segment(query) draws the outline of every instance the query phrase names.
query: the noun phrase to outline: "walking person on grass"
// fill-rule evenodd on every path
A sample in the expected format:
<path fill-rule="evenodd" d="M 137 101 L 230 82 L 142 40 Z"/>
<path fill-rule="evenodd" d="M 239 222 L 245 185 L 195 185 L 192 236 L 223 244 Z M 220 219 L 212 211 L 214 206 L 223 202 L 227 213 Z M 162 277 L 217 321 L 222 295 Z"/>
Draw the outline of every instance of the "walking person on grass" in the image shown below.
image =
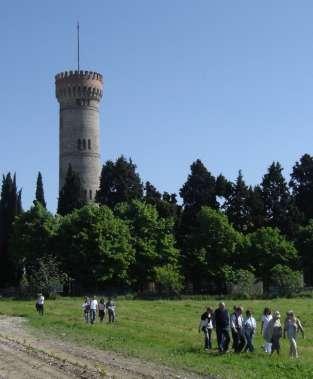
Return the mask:
<path fill-rule="evenodd" d="M 204 349 L 207 350 L 212 348 L 212 342 L 211 342 L 213 326 L 212 317 L 213 319 L 213 310 L 209 307 L 207 307 L 206 312 L 204 312 L 201 316 L 199 326 L 199 333 L 202 331 L 204 334 Z"/>
<path fill-rule="evenodd" d="M 264 310 L 261 320 L 261 333 L 264 339 L 264 350 L 265 352 L 270 354 L 271 352 L 271 342 L 267 332 L 267 328 L 269 323 L 272 318 L 272 313 L 270 308 L 266 307 Z"/>
<path fill-rule="evenodd" d="M 232 316 L 230 321 L 232 334 L 234 351 L 239 354 L 243 349 L 245 345 L 244 331 L 243 328 L 244 320 L 242 315 L 243 311 L 242 307 L 238 306 Z"/>
<path fill-rule="evenodd" d="M 286 333 L 290 344 L 290 349 L 289 354 L 291 358 L 298 358 L 298 352 L 297 343 L 296 341 L 298 332 L 301 331 L 303 337 L 304 339 L 304 330 L 299 319 L 295 316 L 294 312 L 290 310 L 290 311 L 287 312 L 286 317 L 284 324 L 284 338 L 286 338 Z"/>
<path fill-rule="evenodd" d="M 248 309 L 246 312 L 246 317 L 244 321 L 244 334 L 246 342 L 245 349 L 246 353 L 248 351 L 253 352 L 254 350 L 253 341 L 253 337 L 255 333 L 256 329 L 256 321 L 254 317 L 252 315 L 252 311 Z"/>
<path fill-rule="evenodd" d="M 225 306 L 225 303 L 221 302 L 216 310 L 215 309 L 214 316 L 214 324 L 216 331 L 218 346 L 219 352 L 224 353 L 228 351 L 229 343 L 230 343 L 229 328 L 230 321 L 229 316 L 229 314 Z"/>
<path fill-rule="evenodd" d="M 91 324 L 95 324 L 94 323 L 96 319 L 96 315 L 98 306 L 98 302 L 97 301 L 96 296 L 93 296 L 93 298 L 90 303 L 90 320 Z"/>
<path fill-rule="evenodd" d="M 43 295 L 41 294 L 43 293 L 39 293 L 37 296 L 36 305 L 36 309 L 38 313 L 42 316 L 43 316 L 44 312 L 44 303 L 45 299 Z"/>
<path fill-rule="evenodd" d="M 115 308 L 115 304 L 112 299 L 113 298 L 109 298 L 108 302 L 106 303 L 106 307 L 108 311 L 108 322 L 111 323 L 115 322 L 116 317 Z"/>
<path fill-rule="evenodd" d="M 276 351 L 279 356 L 280 352 L 280 338 L 282 337 L 282 333 L 281 318 L 279 311 L 275 311 L 273 315 L 273 317 L 270 321 L 266 330 L 267 333 L 272 345 L 271 346 L 271 355 Z"/>
<path fill-rule="evenodd" d="M 99 303 L 98 305 L 98 309 L 100 322 L 103 322 L 104 316 L 105 318 L 106 309 L 106 305 L 103 298 L 101 298 Z"/>
<path fill-rule="evenodd" d="M 87 297 L 85 297 L 84 302 L 82 305 L 83 310 L 83 314 L 85 322 L 88 323 L 89 323 L 90 319 L 90 299 Z"/>

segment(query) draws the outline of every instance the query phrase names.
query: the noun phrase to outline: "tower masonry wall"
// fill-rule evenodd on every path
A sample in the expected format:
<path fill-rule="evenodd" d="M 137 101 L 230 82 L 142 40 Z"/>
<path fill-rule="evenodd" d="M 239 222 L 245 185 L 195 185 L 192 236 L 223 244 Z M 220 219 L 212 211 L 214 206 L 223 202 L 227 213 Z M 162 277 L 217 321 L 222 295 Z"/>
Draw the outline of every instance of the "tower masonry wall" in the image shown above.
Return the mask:
<path fill-rule="evenodd" d="M 93 200 L 98 189 L 101 166 L 100 147 L 99 106 L 103 91 L 103 82 L 102 75 L 89 71 L 85 71 L 75 72 L 71 71 L 58 74 L 55 78 L 56 82 L 56 96 L 60 105 L 60 128 L 59 149 L 60 153 L 59 160 L 59 191 L 63 187 L 69 165 L 79 174 L 82 184 L 84 195 L 87 200 Z"/>

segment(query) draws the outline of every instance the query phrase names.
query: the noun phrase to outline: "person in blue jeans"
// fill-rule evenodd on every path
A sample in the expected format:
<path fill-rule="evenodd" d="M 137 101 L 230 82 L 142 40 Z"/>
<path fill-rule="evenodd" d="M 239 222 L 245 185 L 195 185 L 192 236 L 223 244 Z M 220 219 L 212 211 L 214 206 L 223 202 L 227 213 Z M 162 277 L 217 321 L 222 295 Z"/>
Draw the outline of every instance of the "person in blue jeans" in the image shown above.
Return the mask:
<path fill-rule="evenodd" d="M 252 315 L 252 311 L 248 309 L 246 312 L 246 317 L 245 317 L 243 326 L 245 339 L 246 341 L 245 349 L 246 353 L 248 351 L 253 352 L 254 350 L 253 341 L 253 337 L 255 333 L 256 329 L 256 321 L 254 317 Z"/>
<path fill-rule="evenodd" d="M 222 353 L 227 352 L 229 347 L 230 339 L 229 331 L 230 321 L 229 314 L 225 306 L 225 303 L 221 302 L 216 310 L 215 309 L 214 316 L 214 324 L 216 331 L 218 346 L 219 351 Z"/>

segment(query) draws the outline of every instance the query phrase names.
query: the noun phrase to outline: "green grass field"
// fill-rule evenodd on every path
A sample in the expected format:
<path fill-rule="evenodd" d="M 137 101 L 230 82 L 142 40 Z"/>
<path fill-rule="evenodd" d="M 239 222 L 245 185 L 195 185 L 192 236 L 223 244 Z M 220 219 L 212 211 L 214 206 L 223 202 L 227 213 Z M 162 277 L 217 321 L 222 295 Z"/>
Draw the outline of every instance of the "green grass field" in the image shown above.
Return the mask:
<path fill-rule="evenodd" d="M 157 362 L 174 367 L 187 369 L 204 374 L 214 374 L 224 378 L 313 378 L 313 299 L 280 299 L 268 301 L 263 300 L 247 301 L 229 301 L 227 305 L 230 310 L 234 304 L 240 304 L 245 307 L 252 307 L 256 320 L 260 319 L 264 306 L 269 306 L 274 310 L 278 309 L 284 318 L 286 310 L 292 308 L 301 319 L 305 328 L 305 339 L 299 336 L 298 341 L 300 356 L 299 360 L 293 360 L 288 357 L 288 341 L 282 339 L 282 352 L 279 357 L 275 356 L 269 357 L 262 352 L 261 347 L 263 341 L 259 331 L 261 322 L 258 322 L 258 333 L 255 339 L 256 353 L 231 354 L 219 355 L 215 349 L 209 353 L 203 351 L 203 337 L 198 332 L 198 324 L 200 316 L 207 304 L 216 307 L 218 300 L 208 302 L 193 300 L 171 301 L 153 301 L 123 300 L 117 301 L 117 309 L 118 321 L 114 324 L 105 324 L 86 325 L 83 320 L 81 306 L 83 299 L 63 298 L 53 301 L 46 301 L 46 314 L 43 318 L 36 314 L 34 307 L 34 302 L 9 300 L 0 300 L 0 314 L 24 316 L 29 320 L 30 326 L 46 333 L 81 344 L 93 346 L 105 350 L 111 350 Z M 216 340 L 214 335 L 214 347 L 216 347 Z"/>

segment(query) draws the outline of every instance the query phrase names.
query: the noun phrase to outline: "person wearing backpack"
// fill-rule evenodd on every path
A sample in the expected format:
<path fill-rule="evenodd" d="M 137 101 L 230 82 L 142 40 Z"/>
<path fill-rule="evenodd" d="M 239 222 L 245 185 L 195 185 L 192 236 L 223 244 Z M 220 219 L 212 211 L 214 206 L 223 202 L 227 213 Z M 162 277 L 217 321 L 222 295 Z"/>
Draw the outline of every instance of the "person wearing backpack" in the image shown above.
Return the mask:
<path fill-rule="evenodd" d="M 112 298 L 109 298 L 108 302 L 106 303 L 106 307 L 108 311 L 108 322 L 111 323 L 115 322 L 116 317 L 115 310 L 115 304 L 112 300 Z"/>
<path fill-rule="evenodd" d="M 204 334 L 204 349 L 207 350 L 212 348 L 212 344 L 211 340 L 213 327 L 212 317 L 213 319 L 213 310 L 209 307 L 207 307 L 207 310 L 201 316 L 199 326 L 199 333 L 202 331 Z"/>

